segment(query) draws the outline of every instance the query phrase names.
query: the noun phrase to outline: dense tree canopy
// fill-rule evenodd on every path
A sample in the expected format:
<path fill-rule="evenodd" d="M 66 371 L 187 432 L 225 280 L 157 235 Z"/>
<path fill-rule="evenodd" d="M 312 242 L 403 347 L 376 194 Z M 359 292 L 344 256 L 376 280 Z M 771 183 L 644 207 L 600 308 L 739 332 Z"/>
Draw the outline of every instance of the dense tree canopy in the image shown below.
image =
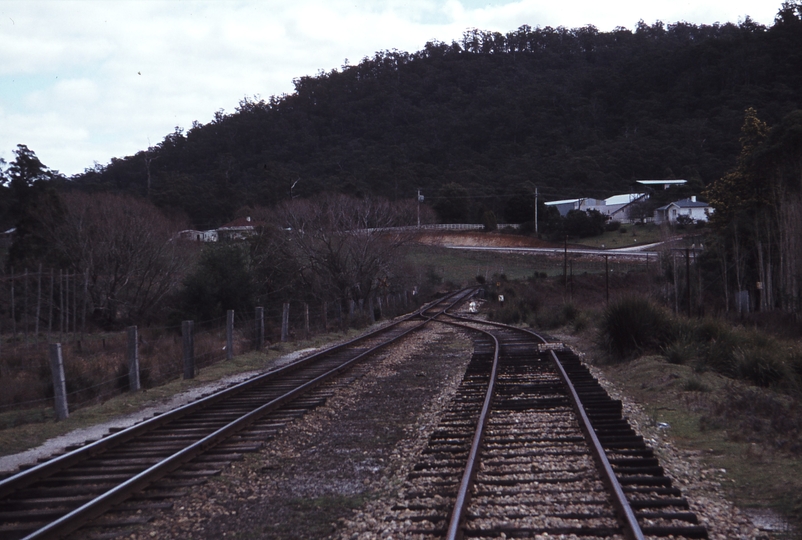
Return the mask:
<path fill-rule="evenodd" d="M 329 190 L 357 196 L 371 194 L 393 199 L 413 198 L 420 187 L 445 220 L 478 220 L 491 209 L 501 222 L 528 219 L 536 185 L 542 197 L 554 199 L 578 196 L 604 197 L 627 191 L 635 179 L 685 178 L 706 185 L 719 178 L 734 165 L 739 152 L 737 137 L 745 109 L 753 106 L 768 123 L 776 123 L 802 103 L 802 9 L 797 1 L 783 4 L 772 27 L 764 27 L 747 18 L 739 24 L 639 23 L 634 31 L 622 28 L 602 33 L 592 26 L 574 29 L 524 26 L 506 34 L 470 29 L 458 43 L 431 42 L 418 52 L 382 51 L 356 64 L 295 80 L 295 92 L 265 100 L 244 98 L 234 113 L 219 111 L 208 125 L 195 124 L 186 132 L 178 128 L 155 147 L 79 174 L 73 181 L 82 188 L 113 190 L 147 197 L 164 210 L 185 212 L 198 227 L 212 227 L 226 221 L 243 205 L 270 206 L 293 196 L 305 198 Z"/>

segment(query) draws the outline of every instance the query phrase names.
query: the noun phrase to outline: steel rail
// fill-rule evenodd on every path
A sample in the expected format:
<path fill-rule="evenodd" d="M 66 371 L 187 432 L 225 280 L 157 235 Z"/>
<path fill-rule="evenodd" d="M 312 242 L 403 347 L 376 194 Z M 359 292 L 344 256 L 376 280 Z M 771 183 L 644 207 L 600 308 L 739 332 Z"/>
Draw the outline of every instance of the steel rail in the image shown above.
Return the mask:
<path fill-rule="evenodd" d="M 4 497 L 35 482 L 52 474 L 57 471 L 136 438 L 140 435 L 201 409 L 240 393 L 252 387 L 264 384 L 272 379 L 290 373 L 326 356 L 373 337 L 391 328 L 416 317 L 438 303 L 442 299 L 425 305 L 414 312 L 388 325 L 353 339 L 312 354 L 288 365 L 269 371 L 264 374 L 247 380 L 147 420 L 40 464 L 0 481 L 0 497 Z"/>
<path fill-rule="evenodd" d="M 567 374 L 562 364 L 552 349 L 550 353 L 553 361 L 556 365 L 562 379 L 569 390 L 573 407 L 576 413 L 580 418 L 580 426 L 586 437 L 590 440 L 593 456 L 603 474 L 602 478 L 613 495 L 613 503 L 619 516 L 624 525 L 625 536 L 630 540 L 643 540 L 644 536 L 636 517 L 616 476 L 583 406 L 580 398 L 573 384 Z"/>
<path fill-rule="evenodd" d="M 30 469 L 0 482 L 0 494 L 4 496 L 30 485 L 34 482 L 68 466 L 124 443 L 147 431 L 161 426 L 197 410 L 238 394 L 247 389 L 296 370 L 316 360 L 387 331 L 421 315 L 424 320 L 394 337 L 366 350 L 336 367 L 231 422 L 183 449 L 171 455 L 92 500 L 28 535 L 23 540 L 35 540 L 61 537 L 78 529 L 88 521 L 101 515 L 110 508 L 126 500 L 134 493 L 141 490 L 285 404 L 324 383 L 366 357 L 388 346 L 424 326 L 438 315 L 426 316 L 425 312 L 446 301 L 452 301 L 443 311 L 462 301 L 470 291 L 460 291 L 425 305 L 409 315 L 379 329 L 312 355 L 290 365 L 264 374 L 162 415 L 156 417 Z"/>
<path fill-rule="evenodd" d="M 461 527 L 465 511 L 470 501 L 470 494 L 475 478 L 479 461 L 479 454 L 481 450 L 488 419 L 490 415 L 498 369 L 500 346 L 498 339 L 490 333 L 479 330 L 492 338 L 494 343 L 494 357 L 489 380 L 481 412 L 477 423 L 477 427 L 473 437 L 466 465 L 457 494 L 453 510 L 451 514 L 446 536 L 447 540 L 455 540 L 462 537 Z M 477 329 L 459 323 L 450 323 L 450 324 L 476 331 Z"/>
<path fill-rule="evenodd" d="M 552 360 L 557 367 L 561 377 L 569 391 L 572 406 L 579 418 L 579 423 L 582 430 L 589 442 L 591 453 L 602 476 L 603 481 L 611 492 L 613 503 L 623 528 L 625 537 L 629 540 L 643 540 L 644 536 L 636 517 L 628 501 L 586 413 L 579 396 L 571 381 L 554 351 L 550 351 Z M 461 505 L 467 506 L 468 496 L 457 497 L 447 535 L 448 540 L 456 540 L 461 538 L 460 523 L 465 510 Z M 454 319 L 518 331 L 532 335 L 545 344 L 549 342 L 536 332 L 526 329 L 489 321 L 473 319 L 459 315 L 450 314 L 446 310 L 443 314 Z M 466 486 L 461 483 L 459 493 L 469 493 L 474 479 L 470 476 L 470 481 Z M 460 324 L 473 330 L 491 335 L 487 331 L 466 325 Z M 466 467 L 466 473 L 463 477 L 463 483 L 468 477 Z M 470 468 L 475 469 L 475 464 L 469 463 Z M 484 430 L 484 426 L 477 427 L 477 434 L 479 429 Z M 495 376 L 496 361 L 494 366 L 493 379 Z M 459 515 L 459 521 L 454 520 Z"/>
<path fill-rule="evenodd" d="M 246 427 L 276 409 L 325 382 L 365 357 L 374 353 L 419 328 L 413 327 L 398 336 L 362 353 L 333 369 L 271 401 L 248 413 L 180 451 L 175 453 L 100 496 L 31 534 L 23 540 L 35 540 L 57 538 L 74 531 L 88 521 L 101 515 L 113 506 L 124 501 L 134 493 L 143 489 Z M 421 325 L 428 323 L 424 320 Z"/>

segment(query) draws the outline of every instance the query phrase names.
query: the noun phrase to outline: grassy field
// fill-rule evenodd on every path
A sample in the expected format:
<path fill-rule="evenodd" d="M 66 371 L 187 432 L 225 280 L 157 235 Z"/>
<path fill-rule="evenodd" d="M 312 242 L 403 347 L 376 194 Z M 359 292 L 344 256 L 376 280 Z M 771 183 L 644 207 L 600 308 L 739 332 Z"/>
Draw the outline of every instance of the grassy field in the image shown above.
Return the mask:
<path fill-rule="evenodd" d="M 562 254 L 549 255 L 478 251 L 420 245 L 414 245 L 407 248 L 406 261 L 410 264 L 423 269 L 425 277 L 459 285 L 475 284 L 477 275 L 489 280 L 495 276 L 505 275 L 509 280 L 521 280 L 544 274 L 551 277 L 563 275 L 566 267 L 566 260 Z M 568 254 L 567 273 L 575 275 L 605 273 L 605 262 L 602 257 Z M 646 261 L 625 261 L 610 259 L 609 268 L 612 274 L 621 274 L 636 269 L 644 269 Z"/>

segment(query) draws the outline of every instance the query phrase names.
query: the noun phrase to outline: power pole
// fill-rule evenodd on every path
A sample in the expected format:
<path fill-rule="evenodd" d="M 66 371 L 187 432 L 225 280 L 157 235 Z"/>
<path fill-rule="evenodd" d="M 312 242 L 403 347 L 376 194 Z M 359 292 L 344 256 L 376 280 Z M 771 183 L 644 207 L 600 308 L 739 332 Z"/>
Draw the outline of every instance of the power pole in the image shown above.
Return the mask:
<path fill-rule="evenodd" d="M 538 189 L 539 188 L 535 187 L 535 213 L 534 211 L 535 219 L 534 217 L 535 231 L 537 235 L 538 233 Z"/>
<path fill-rule="evenodd" d="M 421 194 L 421 190 L 422 189 L 418 188 L 417 193 L 417 227 L 420 228 L 420 205 L 421 203 L 424 199 L 423 195 Z"/>

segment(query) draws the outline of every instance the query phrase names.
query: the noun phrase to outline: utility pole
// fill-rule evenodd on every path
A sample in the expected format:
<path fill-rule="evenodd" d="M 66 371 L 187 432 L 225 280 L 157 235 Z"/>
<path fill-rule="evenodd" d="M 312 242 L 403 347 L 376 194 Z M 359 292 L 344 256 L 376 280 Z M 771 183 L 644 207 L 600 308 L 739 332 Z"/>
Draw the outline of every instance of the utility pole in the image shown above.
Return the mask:
<path fill-rule="evenodd" d="M 424 196 L 421 194 L 421 190 L 422 189 L 418 188 L 417 193 L 417 227 L 420 228 L 420 205 L 423 200 L 424 200 Z"/>
<path fill-rule="evenodd" d="M 685 251 L 686 263 L 686 275 L 687 297 L 687 314 L 690 319 L 691 316 L 691 290 L 690 261 L 690 257 L 689 253 L 690 251 L 687 246 Z"/>
<path fill-rule="evenodd" d="M 534 219 L 535 231 L 537 235 L 538 233 L 538 189 L 539 188 L 535 187 L 535 206 Z"/>

